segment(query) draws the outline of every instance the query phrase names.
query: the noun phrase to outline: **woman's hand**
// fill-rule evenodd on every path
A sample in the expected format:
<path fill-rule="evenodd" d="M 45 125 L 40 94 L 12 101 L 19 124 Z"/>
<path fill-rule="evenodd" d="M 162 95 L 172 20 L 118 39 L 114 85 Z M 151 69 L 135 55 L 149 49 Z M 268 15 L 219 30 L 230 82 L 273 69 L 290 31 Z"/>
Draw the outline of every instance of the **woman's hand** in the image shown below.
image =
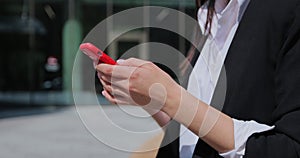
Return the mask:
<path fill-rule="evenodd" d="M 102 93 L 111 103 L 118 104 L 131 105 L 135 105 L 143 107 L 146 111 L 152 115 L 156 114 L 165 118 L 164 120 L 168 119 L 167 114 L 161 111 L 164 106 L 171 101 L 173 97 L 177 97 L 175 92 L 181 90 L 181 88 L 170 76 L 155 65 L 151 62 L 133 58 L 125 60 L 119 60 L 117 65 L 100 64 L 96 67 L 98 71 L 98 76 L 103 86 L 104 90 Z"/>

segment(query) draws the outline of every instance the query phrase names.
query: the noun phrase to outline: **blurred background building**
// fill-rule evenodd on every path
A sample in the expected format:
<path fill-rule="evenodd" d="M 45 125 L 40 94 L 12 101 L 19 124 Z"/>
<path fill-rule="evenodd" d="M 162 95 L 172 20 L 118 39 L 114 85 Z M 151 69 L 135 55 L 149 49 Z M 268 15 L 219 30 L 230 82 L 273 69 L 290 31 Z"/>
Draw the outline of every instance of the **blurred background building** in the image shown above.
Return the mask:
<path fill-rule="evenodd" d="M 151 5 L 173 8 L 194 17 L 195 13 L 195 9 L 194 0 L 167 0 L 163 1 L 159 0 L 0 0 L 0 43 L 1 47 L 0 54 L 0 98 L 1 106 L 9 105 L 8 103 L 19 103 L 23 106 L 42 105 L 59 105 L 72 104 L 69 94 L 71 87 L 71 73 L 75 55 L 82 40 L 88 32 L 100 22 L 109 16 L 124 10 L 135 7 Z M 173 47 L 185 54 L 190 44 L 174 33 L 159 29 L 149 28 L 128 32 L 120 37 L 112 43 L 106 52 L 116 59 L 129 49 L 141 43 L 150 42 L 157 42 L 164 43 Z M 149 57 L 149 51 L 145 50 L 141 56 L 145 58 Z M 184 27 L 184 18 L 183 20 L 179 27 Z"/>
<path fill-rule="evenodd" d="M 21 157 L 39 158 L 66 157 L 78 158 L 85 157 L 130 157 L 130 153 L 113 148 L 95 139 L 83 125 L 74 106 L 65 106 L 74 104 L 71 96 L 72 84 L 72 68 L 79 45 L 88 33 L 99 23 L 114 14 L 134 7 L 147 6 L 160 6 L 174 9 L 194 17 L 196 12 L 194 0 L 0 0 L 0 7 L 0 137 L 0 157 L 10 158 Z M 140 44 L 150 42 L 156 42 L 165 44 L 176 49 L 184 55 L 190 47 L 190 43 L 176 33 L 156 28 L 142 28 L 124 33 L 113 41 L 105 51 L 115 59 L 119 58 L 123 53 Z M 152 128 L 160 128 L 152 119 L 134 119 L 115 106 L 103 106 L 112 121 L 119 126 L 142 131 Z M 104 137 L 118 138 L 113 139 L 114 143 L 135 149 L 150 138 L 141 138 L 134 140 L 128 137 L 120 136 L 112 129 L 107 127 L 105 119 L 100 119 L 101 121 L 95 123 Z M 151 59 L 152 55 L 150 48 L 143 48 L 136 57 L 147 59 Z M 186 27 L 184 17 L 178 16 L 178 32 L 193 28 Z M 88 115 L 93 118 L 99 116 L 92 111 L 100 110 L 98 106 L 82 106 L 92 114 Z M 107 36 L 98 37 L 109 41 L 118 30 L 107 29 Z M 101 85 L 95 80 L 96 93 L 101 91 Z M 109 104 L 99 93 L 99 100 L 104 104 Z M 91 64 L 90 60 L 87 58 L 79 64 Z M 117 26 L 116 28 L 122 30 L 129 26 Z M 78 80 L 75 84 L 80 86 L 83 78 Z M 81 87 L 82 91 L 88 91 L 90 87 Z M 162 16 L 167 16 L 168 12 L 163 12 Z M 147 23 L 147 11 L 144 16 Z"/>

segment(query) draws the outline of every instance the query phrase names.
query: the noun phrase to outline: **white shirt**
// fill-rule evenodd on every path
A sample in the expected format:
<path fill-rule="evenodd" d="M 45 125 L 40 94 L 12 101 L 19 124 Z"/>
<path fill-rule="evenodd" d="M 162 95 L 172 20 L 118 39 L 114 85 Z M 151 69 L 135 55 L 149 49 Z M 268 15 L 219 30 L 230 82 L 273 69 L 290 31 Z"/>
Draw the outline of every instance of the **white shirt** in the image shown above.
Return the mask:
<path fill-rule="evenodd" d="M 211 32 L 205 44 L 190 76 L 188 86 L 188 91 L 193 95 L 205 103 L 210 104 L 220 73 L 230 45 L 232 41 L 244 12 L 246 9 L 250 0 L 230 0 L 228 4 L 226 4 L 226 0 L 217 0 L 215 5 L 216 13 L 212 21 Z M 234 129 L 235 149 L 229 152 L 220 154 L 222 156 L 226 158 L 240 158 L 244 156 L 245 152 L 245 145 L 247 140 L 252 134 L 266 131 L 275 128 L 262 124 L 260 124 L 254 121 L 244 121 L 233 119 L 234 125 Z M 181 124 L 180 133 L 180 152 L 181 158 L 191 158 L 196 144 L 199 137 L 190 131 Z M 202 32 L 204 34 L 207 15 L 207 7 L 204 5 L 199 9 L 198 14 L 199 25 Z"/>

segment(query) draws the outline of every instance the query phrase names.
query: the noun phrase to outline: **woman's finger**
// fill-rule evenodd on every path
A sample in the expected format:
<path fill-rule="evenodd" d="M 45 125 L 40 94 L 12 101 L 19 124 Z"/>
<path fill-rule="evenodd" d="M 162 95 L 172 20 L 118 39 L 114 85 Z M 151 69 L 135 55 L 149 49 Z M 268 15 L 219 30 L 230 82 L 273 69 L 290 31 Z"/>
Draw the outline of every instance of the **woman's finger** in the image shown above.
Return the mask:
<path fill-rule="evenodd" d="M 111 86 L 111 84 L 101 79 L 100 80 L 100 81 L 102 85 L 102 87 L 110 92 L 112 91 Z"/>
<path fill-rule="evenodd" d="M 151 62 L 135 58 L 130 58 L 126 60 L 121 59 L 117 61 L 118 65 L 125 66 L 135 67 L 139 67 L 145 64 L 151 63 Z"/>
<path fill-rule="evenodd" d="M 114 98 L 120 97 L 124 98 L 128 98 L 129 96 L 129 94 L 120 89 L 116 87 L 112 87 L 111 85 L 104 85 L 103 88 L 113 96 L 114 96 Z"/>
<path fill-rule="evenodd" d="M 112 79 L 111 76 L 106 75 L 102 75 L 98 78 L 106 82 L 111 83 L 112 83 L 112 80 L 121 80 L 119 79 Z"/>
<path fill-rule="evenodd" d="M 127 90 L 125 89 L 121 89 L 115 86 L 111 86 L 111 84 L 107 83 L 108 82 L 102 80 L 101 78 L 100 81 L 103 86 L 103 89 L 109 93 L 109 94 L 115 98 L 120 98 L 120 97 L 124 98 L 128 98 L 131 96 L 127 93 L 129 92 L 124 92 Z"/>
<path fill-rule="evenodd" d="M 126 98 L 120 97 L 115 97 L 113 96 L 105 90 L 101 92 L 103 93 L 102 94 L 110 103 L 115 104 L 121 105 L 119 104 L 125 105 L 129 105 L 129 102 L 126 101 Z"/>
<path fill-rule="evenodd" d="M 107 80 L 103 80 L 102 78 L 99 78 L 99 80 L 102 85 L 103 86 L 107 85 L 111 85 L 111 83 L 106 81 Z"/>
<path fill-rule="evenodd" d="M 102 75 L 100 79 L 101 80 L 103 80 L 107 85 L 111 85 L 114 89 L 118 89 L 117 88 L 127 93 L 129 93 L 129 83 L 130 83 L 128 79 L 127 79 L 111 78 L 110 76 Z"/>
<path fill-rule="evenodd" d="M 97 71 L 98 71 L 107 76 L 111 76 L 115 78 L 119 78 L 123 79 L 125 78 L 129 78 L 133 72 L 138 68 L 136 67 L 123 66 L 115 65 L 104 64 L 100 64 L 96 66 Z"/>
<path fill-rule="evenodd" d="M 104 77 L 102 77 L 99 79 L 101 84 L 102 84 L 103 89 L 104 89 L 110 93 L 110 94 L 115 95 L 115 94 L 118 95 L 124 96 L 122 97 L 128 96 L 129 91 L 124 87 L 124 83 L 119 83 L 123 80 L 116 81 L 113 83 L 116 83 L 112 85 L 112 83 L 106 81 L 108 80 Z"/>
<path fill-rule="evenodd" d="M 117 104 L 114 98 L 112 98 L 114 97 L 110 95 L 107 91 L 103 90 L 102 93 L 103 96 L 112 104 Z"/>

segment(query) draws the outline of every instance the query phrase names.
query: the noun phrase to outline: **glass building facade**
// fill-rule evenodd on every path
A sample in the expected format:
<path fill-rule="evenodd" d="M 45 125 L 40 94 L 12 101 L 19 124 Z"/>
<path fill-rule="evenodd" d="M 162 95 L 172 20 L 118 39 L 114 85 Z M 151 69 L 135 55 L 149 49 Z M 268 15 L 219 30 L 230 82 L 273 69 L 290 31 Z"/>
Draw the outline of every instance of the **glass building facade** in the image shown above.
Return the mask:
<path fill-rule="evenodd" d="M 0 41 L 1 45 L 0 56 L 0 103 L 17 103 L 23 106 L 55 104 L 73 104 L 69 94 L 71 90 L 71 78 L 72 64 L 79 45 L 84 38 L 97 24 L 113 14 L 135 7 L 146 6 L 161 6 L 175 9 L 194 17 L 195 13 L 195 7 L 194 0 L 169 0 L 165 1 L 157 0 L 2 0 L 0 3 Z M 189 43 L 183 38 L 174 33 L 165 30 L 153 28 L 145 28 L 134 30 L 122 35 L 112 42 L 106 51 L 110 55 L 116 59 L 120 57 L 122 53 L 139 44 L 149 42 L 157 42 L 166 44 L 173 47 L 181 52 L 185 54 L 189 48 Z M 144 58 L 151 56 L 151 50 L 145 50 Z M 95 83 L 98 92 L 101 88 L 99 83 Z"/>

